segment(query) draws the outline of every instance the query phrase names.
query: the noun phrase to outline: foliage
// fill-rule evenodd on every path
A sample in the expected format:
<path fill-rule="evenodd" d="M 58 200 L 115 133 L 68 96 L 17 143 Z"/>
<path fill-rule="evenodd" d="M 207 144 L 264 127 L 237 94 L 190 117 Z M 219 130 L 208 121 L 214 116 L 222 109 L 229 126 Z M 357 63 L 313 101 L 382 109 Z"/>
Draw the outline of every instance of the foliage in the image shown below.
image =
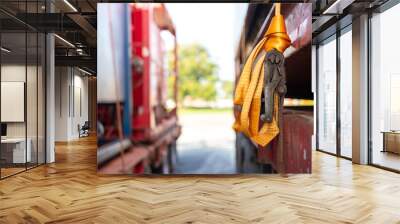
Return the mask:
<path fill-rule="evenodd" d="M 198 99 L 207 101 L 211 101 L 215 100 L 217 95 L 216 84 L 218 80 L 217 71 L 217 66 L 211 59 L 209 54 L 205 48 L 199 44 L 191 44 L 189 45 L 180 46 L 178 52 L 178 68 L 179 72 L 178 79 L 178 101 L 181 102 L 187 97 L 194 99 Z M 172 97 L 173 83 L 174 79 L 171 75 L 168 80 L 169 97 Z M 172 74 L 173 66 L 173 52 L 170 52 L 169 63 L 170 74 Z"/>
<path fill-rule="evenodd" d="M 221 81 L 222 83 L 222 89 L 224 94 L 224 98 L 232 98 L 233 94 L 233 82 L 230 80 L 225 80 Z"/>

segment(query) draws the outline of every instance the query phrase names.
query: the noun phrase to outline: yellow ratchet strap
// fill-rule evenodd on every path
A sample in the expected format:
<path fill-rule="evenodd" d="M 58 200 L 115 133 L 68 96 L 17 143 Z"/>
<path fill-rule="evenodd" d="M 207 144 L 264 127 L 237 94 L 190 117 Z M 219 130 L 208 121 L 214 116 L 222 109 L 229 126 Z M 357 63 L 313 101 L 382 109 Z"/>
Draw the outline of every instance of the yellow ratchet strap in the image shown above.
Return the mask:
<path fill-rule="evenodd" d="M 236 108 L 240 108 L 240 115 L 235 117 L 235 121 L 233 127 L 235 131 L 244 133 L 246 135 L 254 142 L 261 146 L 265 146 L 269 143 L 279 134 L 278 119 L 279 96 L 275 92 L 274 99 L 274 111 L 272 123 L 260 123 L 261 102 L 261 98 L 264 85 L 264 61 L 267 51 L 275 49 L 283 53 L 287 47 L 289 47 L 291 42 L 286 30 L 284 19 L 282 15 L 280 15 L 280 5 L 279 7 L 279 11 L 276 12 L 265 35 L 252 51 L 245 63 L 235 90 L 234 101 Z"/>

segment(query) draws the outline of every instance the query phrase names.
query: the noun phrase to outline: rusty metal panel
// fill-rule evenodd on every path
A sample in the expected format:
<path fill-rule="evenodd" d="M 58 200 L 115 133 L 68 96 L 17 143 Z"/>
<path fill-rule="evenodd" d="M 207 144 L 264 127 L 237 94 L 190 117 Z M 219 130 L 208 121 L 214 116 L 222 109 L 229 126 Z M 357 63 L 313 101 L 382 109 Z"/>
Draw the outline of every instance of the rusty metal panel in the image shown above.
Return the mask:
<path fill-rule="evenodd" d="M 277 138 L 273 141 L 271 143 L 268 147 L 264 148 L 259 147 L 258 154 L 258 161 L 261 163 L 271 164 L 276 171 L 278 167 L 284 167 L 285 173 L 311 173 L 311 164 L 312 160 L 311 151 L 311 145 L 313 130 L 313 113 L 306 111 L 285 110 L 283 117 L 284 130 L 280 132 L 284 135 L 283 144 L 284 164 L 278 164 L 277 155 L 278 143 Z"/>
<path fill-rule="evenodd" d="M 284 115 L 284 128 L 283 132 L 284 136 L 284 153 L 285 169 L 287 173 L 311 173 L 311 145 L 313 130 L 313 118 L 312 113 L 298 112 L 290 113 Z"/>

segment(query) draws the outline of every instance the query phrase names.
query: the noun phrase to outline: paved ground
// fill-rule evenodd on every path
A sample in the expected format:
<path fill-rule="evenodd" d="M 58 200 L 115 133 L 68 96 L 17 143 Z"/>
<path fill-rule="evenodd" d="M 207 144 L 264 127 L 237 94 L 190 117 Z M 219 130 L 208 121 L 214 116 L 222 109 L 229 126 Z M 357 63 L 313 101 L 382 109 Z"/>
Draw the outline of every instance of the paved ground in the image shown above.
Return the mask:
<path fill-rule="evenodd" d="M 179 118 L 182 125 L 182 134 L 178 141 L 178 163 L 175 171 L 180 174 L 224 174 L 235 173 L 235 134 L 231 127 L 233 120 L 233 115 L 231 111 L 221 112 L 211 112 L 185 112 L 181 114 Z"/>

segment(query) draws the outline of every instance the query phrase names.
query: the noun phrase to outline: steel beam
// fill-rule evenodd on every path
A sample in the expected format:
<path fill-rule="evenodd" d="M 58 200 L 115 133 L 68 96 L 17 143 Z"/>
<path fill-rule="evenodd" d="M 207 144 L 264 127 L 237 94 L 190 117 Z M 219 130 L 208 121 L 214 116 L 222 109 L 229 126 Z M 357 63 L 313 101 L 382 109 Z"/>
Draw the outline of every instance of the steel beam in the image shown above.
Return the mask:
<path fill-rule="evenodd" d="M 96 57 L 96 56 L 55 56 L 55 65 L 58 66 L 71 66 L 86 67 L 94 71 L 97 71 L 96 67 L 97 66 Z"/>

